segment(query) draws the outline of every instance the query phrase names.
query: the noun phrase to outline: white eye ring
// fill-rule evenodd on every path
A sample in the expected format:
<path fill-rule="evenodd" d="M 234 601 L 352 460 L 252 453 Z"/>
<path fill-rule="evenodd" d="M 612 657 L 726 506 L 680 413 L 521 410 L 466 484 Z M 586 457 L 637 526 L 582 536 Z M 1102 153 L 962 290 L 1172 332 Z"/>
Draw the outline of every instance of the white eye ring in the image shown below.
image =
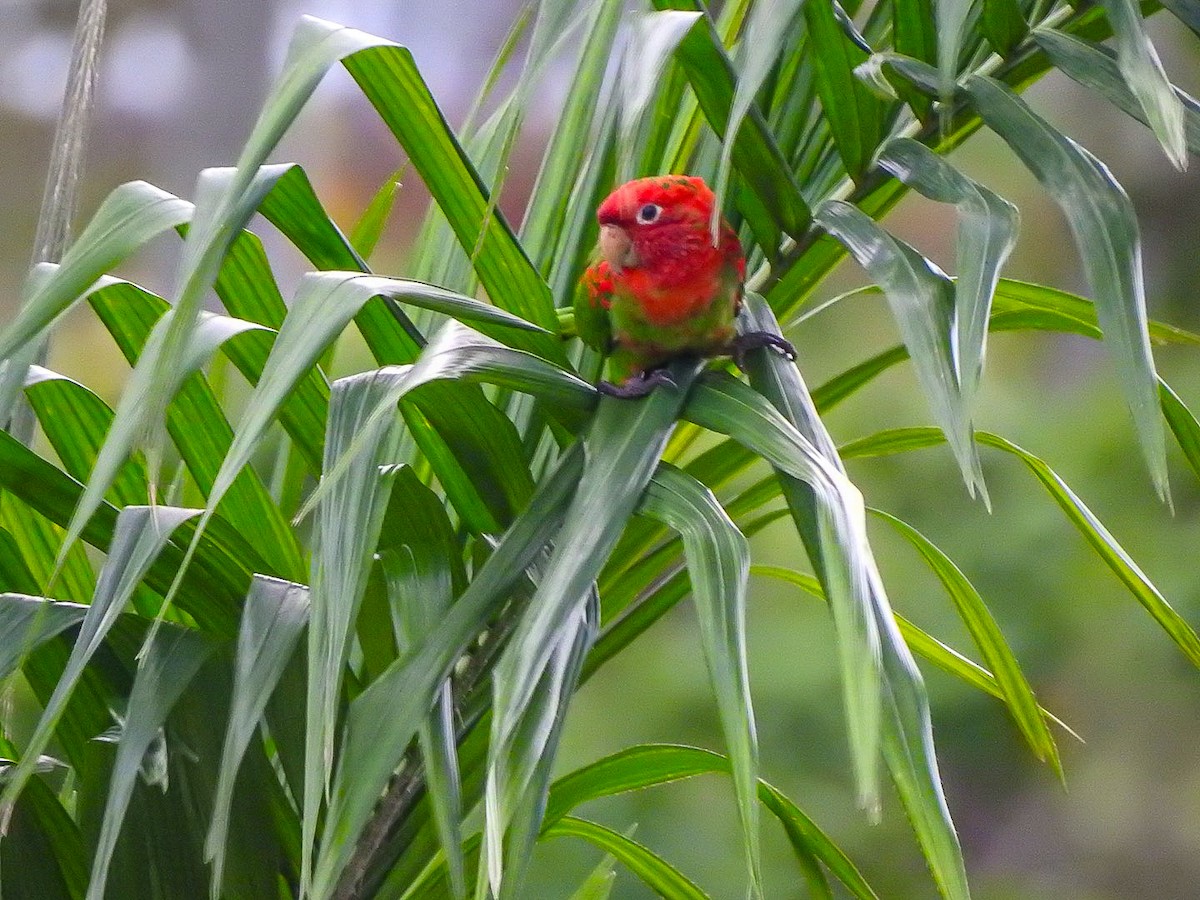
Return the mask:
<path fill-rule="evenodd" d="M 638 210 L 636 215 L 636 219 L 639 224 L 650 224 L 656 221 L 660 216 L 662 209 L 659 205 L 652 203 L 647 203 Z"/>

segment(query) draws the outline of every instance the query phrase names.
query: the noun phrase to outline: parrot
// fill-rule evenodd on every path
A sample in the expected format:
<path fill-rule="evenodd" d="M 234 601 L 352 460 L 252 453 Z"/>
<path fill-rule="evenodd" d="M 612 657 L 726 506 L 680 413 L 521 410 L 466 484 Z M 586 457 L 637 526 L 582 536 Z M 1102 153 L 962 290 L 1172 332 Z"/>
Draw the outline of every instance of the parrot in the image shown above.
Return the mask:
<path fill-rule="evenodd" d="M 794 347 L 779 335 L 759 331 L 738 335 L 734 323 L 741 306 L 746 263 L 740 241 L 730 224 L 722 217 L 715 246 L 709 229 L 716 197 L 702 178 L 680 174 L 639 178 L 616 188 L 598 207 L 599 238 L 598 259 L 584 271 L 574 302 L 576 332 L 590 346 L 608 356 L 610 380 L 597 383 L 599 392 L 624 399 L 646 396 L 658 385 L 674 383 L 662 366 L 680 356 L 732 356 L 741 369 L 745 352 L 768 346 L 795 360 Z"/>

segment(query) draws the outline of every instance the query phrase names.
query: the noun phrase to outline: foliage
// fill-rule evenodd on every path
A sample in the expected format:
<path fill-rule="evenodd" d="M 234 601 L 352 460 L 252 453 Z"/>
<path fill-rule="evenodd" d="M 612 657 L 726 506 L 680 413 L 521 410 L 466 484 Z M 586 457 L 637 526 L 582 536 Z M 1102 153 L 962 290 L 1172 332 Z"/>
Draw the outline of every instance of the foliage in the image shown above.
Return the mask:
<path fill-rule="evenodd" d="M 1155 489 L 1168 498 L 1163 414 L 1190 464 L 1200 472 L 1200 424 L 1154 370 L 1151 341 L 1195 344 L 1200 338 L 1146 320 L 1138 229 L 1128 198 L 1102 163 L 1031 110 L 1017 92 L 1055 66 L 1150 125 L 1173 162 L 1197 145 L 1197 103 L 1168 84 L 1133 0 L 1090 6 L 1013 0 L 855 3 L 728 0 L 715 18 L 694 2 L 655 0 L 656 11 L 629 18 L 618 1 L 542 0 L 518 23 L 495 68 L 500 71 L 528 31 L 528 53 L 514 88 L 457 135 L 446 122 L 406 48 L 349 28 L 305 18 L 236 167 L 201 172 L 193 203 L 138 181 L 115 189 L 61 260 L 32 271 L 19 315 L 0 332 L 4 418 L 23 393 L 45 436 L 45 455 L 0 434 L 0 676 L 24 679 L 43 707 L 32 735 L 4 731 L 2 886 L 13 897 L 518 897 L 535 844 L 558 836 L 589 842 L 609 854 L 576 895 L 606 896 L 618 865 L 665 897 L 705 897 L 702 889 L 646 845 L 577 815 L 586 801 L 713 772 L 732 779 L 750 889 L 764 897 L 759 828 L 781 825 L 812 896 L 876 896 L 844 852 L 794 803 L 760 778 L 744 638 L 750 534 L 787 515 L 807 548 L 813 572 L 763 569 L 825 598 L 832 612 L 854 774 L 866 816 L 878 813 L 887 770 L 941 894 L 967 898 L 967 871 L 937 770 L 926 692 L 913 653 L 1003 701 L 1034 755 L 1062 775 L 1054 727 L 983 599 L 951 559 L 911 525 L 881 510 L 946 587 L 987 668 L 893 614 L 866 534 L 867 506 L 841 461 L 947 443 L 969 492 L 988 503 L 979 447 L 1015 455 L 1192 663 L 1200 666 L 1200 641 L 1087 506 L 1043 459 L 973 425 L 989 330 L 1076 332 L 1105 340 Z M 673 362 L 676 385 L 635 402 L 596 395 L 599 360 L 572 341 L 571 294 L 595 242 L 595 205 L 623 177 L 685 171 L 707 177 L 740 231 L 752 265 L 742 330 L 775 330 L 794 319 L 842 256 L 853 255 L 886 297 L 905 344 L 847 368 L 810 394 L 795 364 L 763 350 L 751 355 L 743 382 L 724 363 Z M 556 749 L 572 695 L 582 681 L 686 596 L 693 598 L 727 753 L 677 746 L 635 746 L 552 782 Z M 266 162 L 326 71 L 345 65 L 435 200 L 404 277 L 374 274 L 367 263 L 397 189 L 389 178 L 349 238 L 330 219 L 302 168 Z M 1065 211 L 1095 297 L 1002 279 L 1019 219 L 1013 205 L 955 169 L 943 156 L 981 126 L 998 133 Z M 117 408 L 26 356 L 70 307 L 88 302 L 135 368 Z M 519 230 L 494 202 L 536 81 L 560 53 L 574 54 L 575 75 Z M 819 415 L 910 359 L 935 424 L 856 436 L 839 451 Z M 956 279 L 877 223 L 909 187 L 958 215 Z M 183 235 L 176 290 L 166 299 L 107 273 L 157 235 Z M 249 220 L 259 212 L 313 265 L 286 304 Z M 353 322 L 378 367 L 329 382 L 331 350 Z M 237 423 L 206 371 L 219 351 L 254 387 Z M 203 309 L 211 288 L 225 312 Z"/>

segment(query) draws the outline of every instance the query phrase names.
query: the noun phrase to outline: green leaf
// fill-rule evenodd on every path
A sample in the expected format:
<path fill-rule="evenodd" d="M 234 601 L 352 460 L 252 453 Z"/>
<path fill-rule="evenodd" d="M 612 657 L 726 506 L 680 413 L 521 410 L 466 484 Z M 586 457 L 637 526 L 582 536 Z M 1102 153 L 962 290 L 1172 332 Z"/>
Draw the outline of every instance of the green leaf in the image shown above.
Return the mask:
<path fill-rule="evenodd" d="M 830 201 L 817 211 L 816 221 L 841 241 L 883 290 L 915 367 L 918 378 L 934 418 L 946 434 L 969 492 L 974 497 L 977 490 L 985 505 L 989 504 L 976 448 L 972 439 L 971 415 L 958 384 L 951 333 L 954 310 L 951 284 L 941 271 L 905 243 L 893 237 L 857 208 L 841 201 Z"/>
<path fill-rule="evenodd" d="M 390 387 L 387 371 L 343 378 L 332 385 L 325 465 L 328 469 L 365 427 L 368 451 L 360 455 L 318 510 L 310 602 L 302 850 L 304 855 L 303 881 L 309 885 L 322 797 L 329 797 L 342 683 L 351 648 L 352 628 L 359 611 L 391 491 L 393 471 L 381 468 L 395 461 L 399 436 L 394 418 L 368 427 L 365 423 L 379 396 Z"/>
<path fill-rule="evenodd" d="M 676 869 L 645 847 L 619 833 L 596 823 L 568 816 L 554 823 L 545 833 L 544 837 L 575 837 L 584 839 L 617 858 L 626 868 L 660 896 L 681 900 L 708 900 L 708 895 Z"/>
<path fill-rule="evenodd" d="M 1063 775 L 1062 766 L 1054 740 L 1046 724 L 1032 690 L 992 614 L 974 587 L 953 561 L 916 529 L 899 518 L 878 510 L 871 511 L 890 524 L 914 546 L 943 585 L 986 662 L 990 667 L 1003 694 L 1003 698 L 1018 727 L 1036 756 L 1041 760 L 1049 763 L 1061 779 Z"/>
<path fill-rule="evenodd" d="M 448 675 L 456 661 L 507 598 L 504 592 L 522 576 L 559 528 L 582 469 L 583 449 L 578 443 L 561 458 L 555 472 L 540 485 L 526 510 L 519 515 L 462 595 L 437 625 L 436 629 L 415 653 L 398 660 L 350 704 L 312 891 L 316 899 L 331 895 L 352 851 L 355 836 L 361 832 L 379 796 L 431 706 L 435 691 Z"/>
<path fill-rule="evenodd" d="M 974 4 L 971 0 L 939 0 L 936 7 L 938 43 L 937 63 L 939 88 L 938 93 L 942 102 L 948 104 L 952 97 L 959 70 L 959 63 L 968 19 Z"/>
<path fill-rule="evenodd" d="M 18 764 L 9 777 L 0 796 L 0 819 L 6 820 L 11 813 L 13 804 L 32 774 L 38 758 L 45 750 L 75 686 L 87 665 L 126 606 L 134 590 L 177 526 L 198 514 L 198 510 L 169 507 L 125 507 L 119 517 L 114 540 L 94 594 L 67 664 Z"/>
<path fill-rule="evenodd" d="M 15 593 L 2 593 L 0 597 L 0 679 L 7 678 L 26 656 L 44 642 L 81 621 L 89 608 L 85 605 L 52 600 L 48 598 Z"/>
<path fill-rule="evenodd" d="M 594 405 L 598 395 L 594 387 L 571 373 L 533 355 L 506 347 L 451 320 L 442 327 L 412 366 L 387 368 L 390 388 L 382 393 L 363 425 L 371 426 L 394 414 L 397 403 L 411 391 L 437 380 L 490 383 L 534 395 L 559 407 L 563 405 L 584 408 Z M 301 511 L 301 517 L 316 506 L 342 475 L 363 446 L 364 439 L 360 437 L 352 441 L 342 454 L 327 471 L 318 488 L 310 495 Z"/>
<path fill-rule="evenodd" d="M 586 171 L 594 168 L 594 158 L 607 156 L 606 141 L 592 143 L 593 119 L 603 102 L 605 75 L 614 40 L 624 11 L 620 0 L 607 0 L 595 5 L 562 109 L 562 115 L 549 139 L 521 226 L 521 242 L 532 260 L 554 282 L 552 271 L 567 260 L 574 261 L 576 252 L 567 248 L 579 238 L 570 239 L 566 233 L 577 229 L 592 217 L 581 215 L 572 198 L 580 183 L 595 180 L 584 175 Z M 580 148 L 589 147 L 589 154 L 581 157 Z"/>
<path fill-rule="evenodd" d="M 879 166 L 930 199 L 955 205 L 959 219 L 956 237 L 956 260 L 957 276 L 954 286 L 954 309 L 951 349 L 963 407 L 968 413 L 972 410 L 982 375 L 990 309 L 1000 270 L 1015 246 L 1019 216 L 1015 206 L 961 173 L 927 147 L 911 139 L 897 138 L 885 144 L 876 161 Z"/>
<path fill-rule="evenodd" d="M 580 805 L 598 799 L 712 773 L 730 774 L 730 764 L 727 758 L 711 751 L 687 746 L 656 744 L 645 744 L 627 748 L 574 771 L 556 781 L 551 790 L 546 812 L 547 830 Z M 862 900 L 873 900 L 877 896 L 841 849 L 836 846 L 820 828 L 776 788 L 759 778 L 757 785 L 758 800 L 779 820 L 794 848 L 809 853 L 826 865 L 853 896 Z"/>
<path fill-rule="evenodd" d="M 266 705 L 294 651 L 308 618 L 308 586 L 256 575 L 246 598 L 238 637 L 230 714 L 226 728 L 212 813 L 205 843 L 205 856 L 212 863 L 211 896 L 217 898 L 223 879 L 230 814 L 237 775 L 248 746 L 258 730 Z"/>
<path fill-rule="evenodd" d="M 547 287 L 523 251 L 499 211 L 490 209 L 489 195 L 433 99 L 408 50 L 377 38 L 307 17 L 303 20 L 304 38 L 318 48 L 336 43 L 345 48 L 343 63 L 408 154 L 410 160 L 452 226 L 464 250 L 473 255 L 476 271 L 490 299 L 499 307 L 549 330 L 554 326 L 553 304 Z M 534 341 L 531 347 L 550 360 L 562 361 L 562 351 L 550 338 Z"/>
<path fill-rule="evenodd" d="M 928 701 L 921 676 L 898 630 L 881 581 L 871 565 L 867 571 L 875 576 L 868 580 L 869 594 L 861 605 L 877 638 L 881 661 L 883 705 L 882 740 L 883 756 L 938 887 L 947 898 L 967 898 L 969 893 L 962 853 L 942 789 L 934 750 Z M 843 466 L 795 365 L 767 352 L 752 353 L 748 363 L 752 382 L 789 421 L 811 439 L 828 461 L 841 472 Z M 831 564 L 818 519 L 818 497 L 803 485 L 780 476 L 781 485 L 806 548 L 828 596 L 836 597 L 845 590 Z M 745 313 L 751 329 L 779 333 L 779 327 L 769 306 L 757 294 L 746 294 Z"/>
<path fill-rule="evenodd" d="M 1004 695 L 995 677 L 991 672 L 919 628 L 899 614 L 894 614 L 895 621 L 906 645 L 915 653 L 967 684 L 999 700 L 1004 700 Z M 820 583 L 814 576 L 777 566 L 755 565 L 750 568 L 750 574 L 774 578 L 795 586 L 822 600 L 826 599 Z M 1044 708 L 1039 707 L 1040 713 L 1046 720 L 1057 725 L 1069 734 L 1082 742 L 1081 738 L 1059 718 Z"/>
<path fill-rule="evenodd" d="M 622 100 L 619 117 L 619 139 L 622 150 L 618 166 L 619 180 L 626 180 L 638 174 L 631 169 L 636 156 L 636 144 L 651 105 L 664 80 L 664 76 L 674 51 L 687 34 L 703 20 L 703 13 L 696 11 L 665 10 L 641 15 L 635 19 L 622 62 L 620 86 Z"/>
<path fill-rule="evenodd" d="M 181 366 L 182 387 L 167 409 L 166 428 L 198 490 L 207 494 L 234 437 L 217 397 L 201 374 L 182 371 L 192 367 L 199 368 L 214 344 L 224 347 L 231 357 L 264 356 L 268 342 L 265 329 L 249 323 L 205 313 L 200 318 L 194 355 Z M 244 536 L 254 550 L 243 562 L 247 568 L 299 577 L 303 571 L 302 554 L 296 536 L 253 469 L 241 473 L 224 497 L 219 515 Z M 164 299 L 132 284 L 104 276 L 87 298 L 128 361 L 139 358 L 155 327 L 169 307 Z M 314 394 L 308 389 L 300 399 L 311 402 Z"/>
<path fill-rule="evenodd" d="M 87 900 L 103 900 L 113 853 L 132 794 L 149 747 L 159 736 L 167 716 L 204 661 L 215 648 L 215 644 L 199 633 L 185 629 L 172 629 L 153 640 L 135 678 L 122 726 L 88 887 Z"/>
<path fill-rule="evenodd" d="M 201 368 L 220 344 L 245 331 L 263 326 L 205 312 L 198 314 L 188 344 L 178 346 L 171 354 L 171 365 L 156 368 L 148 363 L 162 353 L 174 329 L 178 310 L 171 310 L 160 318 L 147 340 L 138 364 L 119 402 L 113 422 L 93 467 L 84 492 L 74 512 L 59 554 L 59 561 L 80 536 L 87 522 L 96 511 L 130 453 L 143 438 L 146 428 L 157 427 L 161 417 L 147 415 L 152 403 L 159 402 L 163 411 L 186 378 Z M 162 389 L 164 377 L 168 382 L 165 395 L 156 393 Z"/>
<path fill-rule="evenodd" d="M 728 187 L 734 147 L 742 126 L 761 88 L 775 66 L 801 5 L 800 0 L 766 0 L 752 6 L 741 47 L 740 75 L 737 81 L 724 130 L 717 179 L 713 188 L 716 195 L 711 224 L 712 234 L 716 239 L 726 191 Z M 773 255 L 777 246 L 763 246 L 764 252 Z"/>
<path fill-rule="evenodd" d="M 756 199 L 785 233 L 798 235 L 809 225 L 810 212 L 794 176 L 761 112 L 752 104 L 735 138 L 732 153 L 733 166 L 751 189 Z M 702 16 L 679 43 L 676 54 L 699 103 L 705 119 L 718 137 L 724 138 L 736 89 L 733 67 L 717 34 L 706 16 Z M 697 0 L 652 0 L 659 10 L 682 7 L 690 11 L 703 11 L 706 7 Z"/>
<path fill-rule="evenodd" d="M 1029 27 L 1020 4 L 1019 0 L 983 0 L 980 25 L 988 41 L 997 54 L 1007 58 L 1029 34 Z"/>
<path fill-rule="evenodd" d="M 351 233 L 349 240 L 355 251 L 364 260 L 370 257 L 389 220 L 395 200 L 401 186 L 404 166 L 391 174 L 372 198 Z"/>
<path fill-rule="evenodd" d="M 610 853 L 605 855 L 581 885 L 572 894 L 569 900 L 609 900 L 615 881 L 616 874 L 615 869 L 616 859 Z"/>
<path fill-rule="evenodd" d="M 731 763 L 751 883 L 756 894 L 763 894 L 758 812 L 755 796 L 758 764 L 758 752 L 745 647 L 746 586 L 749 563 L 749 544 L 708 489 L 685 473 L 665 463 L 658 467 L 647 489 L 640 511 L 663 522 L 681 535 L 699 619 L 702 643 Z"/>
<path fill-rule="evenodd" d="M 454 529 L 438 496 L 418 480 L 411 468 L 403 467 L 396 473 L 391 502 L 385 516 L 381 555 L 396 643 L 402 655 L 414 652 L 427 638 L 465 584 L 466 578 Z M 448 864 L 451 892 L 455 898 L 465 898 L 467 890 L 462 843 L 462 790 L 456 751 L 456 730 L 452 689 L 448 680 L 441 685 L 431 713 L 418 729 L 418 739 L 426 774 L 427 789 L 441 846 Z"/>
<path fill-rule="evenodd" d="M 1085 149 L 1052 128 L 1006 87 L 985 76 L 970 76 L 964 85 L 977 112 L 1012 148 L 1062 208 L 1075 237 L 1087 277 L 1096 297 L 1096 311 L 1117 366 L 1120 386 L 1128 402 L 1155 489 L 1164 500 L 1168 498 L 1165 440 L 1158 412 L 1156 375 L 1147 332 L 1139 232 L 1132 203 L 1105 166 Z"/>
<path fill-rule="evenodd" d="M 1140 7 L 1134 0 L 1101 0 L 1115 37 L 1118 67 L 1170 161 L 1182 172 L 1187 169 L 1187 146 L 1184 129 L 1183 108 L 1163 69 L 1156 50 L 1146 31 Z"/>
<path fill-rule="evenodd" d="M 192 205 L 145 182 L 137 181 L 118 186 L 104 201 L 87 226 L 74 242 L 51 277 L 39 276 L 29 278 L 29 291 L 16 318 L 0 332 L 0 359 L 8 359 L 18 353 L 27 353 L 39 343 L 38 338 L 60 315 L 68 310 L 94 281 L 156 236 L 188 220 L 192 213 Z M 7 420 L 12 402 L 25 374 L 24 367 L 33 359 L 20 356 L 8 369 L 0 388 L 0 419 Z"/>
<path fill-rule="evenodd" d="M 831 585 L 831 607 L 839 637 L 838 646 L 851 748 L 861 803 L 874 810 L 878 805 L 878 757 L 880 742 L 881 684 L 879 635 L 871 607 L 871 592 L 879 577 L 867 539 L 862 495 L 838 468 L 788 422 L 768 401 L 745 385 L 726 376 L 705 376 L 693 391 L 684 415 L 691 421 L 718 433 L 728 434 L 784 472 L 809 486 L 816 503 L 813 525 L 819 537 L 819 552 L 826 565 Z"/>
<path fill-rule="evenodd" d="M 893 43 L 896 52 L 928 63 L 936 64 L 939 42 L 933 0 L 895 0 L 892 5 Z M 904 92 L 905 99 L 912 107 L 918 118 L 924 120 L 930 109 L 931 101 L 919 92 L 910 88 Z"/>
<path fill-rule="evenodd" d="M 248 587 L 250 576 L 242 561 L 254 552 L 246 550 L 242 538 L 218 520 L 208 540 L 201 543 L 196 555 L 196 567 L 185 576 L 180 588 L 180 598 L 188 612 L 204 630 L 231 636 L 235 633 L 237 604 Z M 0 431 L 0 487 L 22 503 L 14 508 L 25 506 L 55 525 L 65 525 L 78 501 L 83 487 L 5 432 Z M 118 510 L 104 502 L 83 532 L 83 539 L 101 550 L 110 551 L 117 535 Z M 183 550 L 168 544 L 146 574 L 146 582 L 155 591 L 165 595 L 180 567 Z"/>
<path fill-rule="evenodd" d="M 1193 472 L 1200 478 L 1200 425 L 1186 405 L 1166 382 L 1159 380 L 1160 400 L 1164 416 L 1182 451 Z"/>
<path fill-rule="evenodd" d="M 832 136 L 847 173 L 856 182 L 861 182 L 884 132 L 884 104 L 855 74 L 855 68 L 866 60 L 869 54 L 847 37 L 835 14 L 833 1 L 804 4 L 817 89 Z"/>
<path fill-rule="evenodd" d="M 648 397 L 633 404 L 617 398 L 602 398 L 583 441 L 587 449 L 587 464 L 534 597 L 522 615 L 494 672 L 494 710 L 488 770 L 487 857 L 492 891 L 499 893 L 502 875 L 499 839 L 513 814 L 499 789 L 516 796 L 525 786 L 508 782 L 511 771 L 532 771 L 532 754 L 521 755 L 513 742 L 554 656 L 560 658 L 565 654 L 564 636 L 578 629 L 594 581 L 634 509 L 657 464 L 690 385 L 700 367 L 694 360 L 671 365 L 677 388 L 658 388 Z"/>
<path fill-rule="evenodd" d="M 26 375 L 26 394 L 40 426 L 62 463 L 65 471 L 77 480 L 86 480 L 113 419 L 113 413 L 106 403 L 79 382 L 39 366 L 31 366 Z M 147 503 L 147 476 L 140 460 L 130 459 L 113 480 L 110 499 L 121 506 Z"/>
<path fill-rule="evenodd" d="M 1032 32 L 1033 38 L 1057 68 L 1079 83 L 1096 91 L 1119 108 L 1139 121 L 1148 124 L 1147 114 L 1122 75 L 1116 54 L 1108 48 L 1053 29 L 1039 28 Z M 1183 125 L 1187 146 L 1193 152 L 1200 152 L 1200 105 L 1195 98 L 1177 88 L 1173 88 L 1177 100 L 1182 106 Z"/>
<path fill-rule="evenodd" d="M 981 444 L 1002 450 L 1015 456 L 1025 464 L 1101 558 L 1174 641 L 1193 665 L 1200 666 L 1200 638 L 1189 624 L 1175 611 L 1098 518 L 1062 479 L 1041 459 L 1002 437 L 986 432 L 977 432 L 976 438 Z M 935 429 L 914 428 L 887 431 L 841 448 L 842 457 L 885 455 L 933 446 L 944 440 Z"/>

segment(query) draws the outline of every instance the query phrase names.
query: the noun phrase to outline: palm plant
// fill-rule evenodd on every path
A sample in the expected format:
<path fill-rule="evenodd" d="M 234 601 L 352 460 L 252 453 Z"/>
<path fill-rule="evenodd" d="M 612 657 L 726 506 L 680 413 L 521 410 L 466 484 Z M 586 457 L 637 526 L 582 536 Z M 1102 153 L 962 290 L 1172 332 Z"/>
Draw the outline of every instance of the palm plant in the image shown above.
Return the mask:
<path fill-rule="evenodd" d="M 1150 343 L 1200 339 L 1146 319 L 1137 224 L 1127 197 L 1102 163 L 1031 110 L 1016 93 L 1053 67 L 1149 125 L 1177 166 L 1197 143 L 1197 103 L 1168 84 L 1155 53 L 1134 0 L 1075 5 L 1037 0 L 854 3 L 728 0 L 716 15 L 696 1 L 655 0 L 656 10 L 630 17 L 617 0 L 542 0 L 518 21 L 494 68 L 499 73 L 526 36 L 529 48 L 512 91 L 454 133 L 403 46 L 322 20 L 304 19 L 236 168 L 203 171 L 191 202 L 139 181 L 115 189 L 58 263 L 34 267 L 19 315 L 0 332 L 0 403 L 7 417 L 23 389 L 45 445 L 0 434 L 0 675 L 22 678 L 43 709 L 29 735 L 5 723 L 0 878 L 7 897 L 518 897 L 535 845 L 556 835 L 583 839 L 608 855 L 576 896 L 607 897 L 616 862 L 664 897 L 706 896 L 655 850 L 575 813 L 585 801 L 712 772 L 732 779 L 751 892 L 779 896 L 760 870 L 760 818 L 782 826 L 812 896 L 876 896 L 847 855 L 793 802 L 759 777 L 744 637 L 749 535 L 790 517 L 812 569 L 759 567 L 828 601 L 839 640 L 836 651 L 858 800 L 870 816 L 881 804 L 881 771 L 891 778 L 937 887 L 946 898 L 968 897 L 967 872 L 937 769 L 925 691 L 913 654 L 1001 700 L 1035 756 L 1062 774 L 1052 726 L 987 607 L 960 568 L 910 524 L 881 511 L 945 585 L 980 653 L 979 665 L 892 612 L 866 533 L 867 507 L 841 461 L 947 444 L 969 492 L 987 504 L 979 446 L 1017 457 L 1192 663 L 1200 665 L 1200 641 L 1085 504 L 1041 458 L 972 425 L 989 331 L 1063 331 L 1105 340 L 1155 489 L 1168 499 L 1163 416 L 1192 468 L 1200 472 L 1200 425 L 1155 371 Z M 676 384 L 637 402 L 597 396 L 601 360 L 572 342 L 572 293 L 595 243 L 595 205 L 620 179 L 683 170 L 707 177 L 739 230 L 751 264 L 743 329 L 802 332 L 816 288 L 848 252 L 887 299 L 905 344 L 855 362 L 810 394 L 795 363 L 759 350 L 741 381 L 727 363 L 673 362 Z M 675 605 L 693 599 L 725 750 L 638 745 L 553 780 L 555 753 L 573 691 Z M 373 274 L 368 264 L 398 186 L 389 179 L 348 236 L 333 223 L 301 167 L 266 162 L 326 71 L 342 63 L 395 137 L 435 200 L 403 274 Z M 1064 209 L 1094 297 L 1001 278 L 1017 229 L 1016 208 L 942 158 L 981 126 L 999 135 Z M 86 386 L 34 364 L 32 350 L 66 310 L 87 302 L 135 368 L 115 412 Z M 574 79 L 518 229 L 494 205 L 535 84 L 560 53 L 574 54 Z M 838 448 L 819 415 L 909 360 L 935 425 L 856 435 Z M 957 212 L 957 271 L 952 279 L 877 222 L 909 188 Z M 169 300 L 107 273 L 157 234 L 183 235 L 176 286 Z M 313 266 L 286 303 L 249 219 L 260 212 Z M 333 347 L 353 322 L 378 366 L 329 382 Z M 209 368 L 219 352 L 254 388 L 235 425 Z M 1171 13 L 1200 28 L 1190 6 L 1166 4 Z M 212 288 L 225 312 L 203 309 Z"/>

